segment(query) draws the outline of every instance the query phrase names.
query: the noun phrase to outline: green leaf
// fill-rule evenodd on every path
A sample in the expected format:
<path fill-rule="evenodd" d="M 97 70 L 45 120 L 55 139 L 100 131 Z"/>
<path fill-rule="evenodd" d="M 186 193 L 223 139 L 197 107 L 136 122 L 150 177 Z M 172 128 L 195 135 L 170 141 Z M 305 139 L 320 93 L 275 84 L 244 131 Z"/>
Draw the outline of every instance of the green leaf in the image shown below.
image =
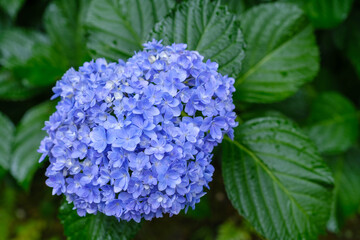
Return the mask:
<path fill-rule="evenodd" d="M 333 181 L 330 170 L 318 154 L 314 145 L 293 123 L 283 118 L 268 117 L 251 120 L 241 125 L 235 129 L 235 141 L 226 138 L 223 145 L 223 173 L 226 191 L 233 205 L 254 227 L 259 233 L 271 240 L 293 240 L 304 239 L 308 240 L 317 239 L 317 235 L 324 230 L 329 215 L 332 198 Z"/>
<path fill-rule="evenodd" d="M 211 59 L 219 64 L 219 70 L 221 73 L 234 76 L 240 72 L 244 55 L 244 42 L 239 23 L 236 19 L 236 16 L 228 12 L 227 7 L 221 6 L 219 1 L 215 2 L 211 2 L 208 0 L 194 0 L 181 3 L 174 12 L 159 23 L 155 27 L 149 38 L 163 39 L 165 44 L 180 43 L 187 43 L 188 49 L 197 51 L 207 59 Z"/>
<path fill-rule="evenodd" d="M 353 0 L 297 0 L 281 0 L 284 1 L 291 2 L 297 4 L 304 9 L 312 23 L 314 27 L 319 28 L 332 28 L 338 25 L 346 19 L 352 7 Z"/>
<path fill-rule="evenodd" d="M 13 147 L 12 154 L 11 167 L 10 165 L 11 174 L 24 189 L 28 189 L 30 185 L 32 177 L 39 166 L 40 166 L 38 162 L 40 155 L 37 151 L 41 140 L 46 136 L 46 132 L 41 129 L 44 127 L 44 122 L 49 119 L 50 114 L 54 111 L 54 103 L 46 102 L 32 108 L 26 112 L 24 116 L 21 120 L 19 126 L 17 127 Z"/>
<path fill-rule="evenodd" d="M 142 45 L 145 41 L 148 33 L 152 29 L 156 22 L 160 21 L 175 5 L 175 0 L 93 0 L 88 10 L 87 25 L 89 35 L 87 45 L 91 53 L 94 58 L 100 57 L 104 57 L 109 60 L 116 61 L 120 58 L 125 60 L 133 55 L 135 51 L 142 49 Z"/>
<path fill-rule="evenodd" d="M 259 4 L 264 3 L 274 2 L 277 0 L 221 0 L 222 4 L 227 5 L 229 9 L 229 11 L 233 12 L 237 14 L 240 14 L 246 11 L 247 9 Z"/>
<path fill-rule="evenodd" d="M 22 86 L 27 86 L 24 88 L 29 88 L 32 86 L 46 86 L 53 83 L 60 78 L 69 65 L 66 60 L 61 56 L 61 52 L 53 48 L 50 43 L 49 39 L 39 32 L 13 28 L 5 31 L 3 35 L 0 38 L 0 62 L 6 69 L 10 71 L 14 78 L 11 79 L 14 85 Z"/>
<path fill-rule="evenodd" d="M 319 67 L 319 54 L 312 28 L 307 21 L 303 11 L 293 4 L 279 3 L 271 3 L 257 6 L 249 10 L 239 17 L 247 46 L 246 56 L 243 63 L 243 70 L 236 80 L 235 86 L 237 90 L 234 95 L 234 99 L 249 102 L 268 103 L 282 100 L 292 95 L 305 83 L 312 80 L 317 74 Z"/>
<path fill-rule="evenodd" d="M 19 79 L 15 78 L 11 72 L 9 71 L 3 70 L 5 71 L 0 71 L 0 99 L 11 100 L 15 101 L 16 100 L 23 100 L 33 96 L 39 93 L 39 89 L 38 88 L 34 89 L 35 88 L 28 87 L 22 83 Z"/>
<path fill-rule="evenodd" d="M 79 217 L 76 211 L 72 210 L 73 204 L 68 204 L 65 200 L 60 208 L 59 217 L 61 222 L 64 226 L 64 231 L 69 240 L 96 240 L 100 239 L 105 240 L 127 240 L 132 239 L 135 235 L 142 225 L 132 221 L 129 222 L 125 221 L 119 221 L 114 217 L 107 216 L 99 212 L 95 215 L 89 214 L 85 217 Z"/>
<path fill-rule="evenodd" d="M 305 86 L 301 88 L 295 94 L 288 98 L 280 102 L 278 102 L 273 104 L 269 104 L 263 105 L 272 108 L 281 112 L 292 119 L 296 120 L 297 123 L 303 123 L 307 118 L 310 111 L 310 107 L 313 100 L 316 94 L 314 90 L 311 86 Z"/>
<path fill-rule="evenodd" d="M 1 34 L 0 41 L 0 64 L 4 66 L 5 68 L 10 69 L 15 67 L 21 65 L 25 64 L 32 55 L 32 50 L 35 44 L 42 43 L 47 43 L 48 39 L 42 34 L 38 32 L 16 28 L 13 28 L 6 30 Z"/>
<path fill-rule="evenodd" d="M 27 84 L 31 86 L 36 86 L 43 87 L 51 85 L 61 78 L 61 77 L 70 66 L 68 60 L 58 51 L 51 45 L 43 44 L 38 44 L 33 47 L 33 53 L 31 58 L 23 65 L 16 67 L 15 70 L 17 74 L 20 78 L 24 79 Z"/>
<path fill-rule="evenodd" d="M 13 124 L 9 118 L 0 112 L 0 138 L 2 139 L 0 142 L 0 169 L 7 170 L 9 169 L 10 162 L 11 156 L 11 147 L 13 140 L 15 129 L 15 128 Z"/>
<path fill-rule="evenodd" d="M 240 14 L 244 12 L 248 6 L 248 1 L 244 0 L 221 0 L 221 2 L 223 5 L 227 5 L 229 10 L 230 11 L 237 14 Z"/>
<path fill-rule="evenodd" d="M 88 59 L 85 41 L 85 31 L 84 27 L 87 10 L 89 3 L 87 0 L 56 0 L 47 7 L 44 18 L 45 27 L 55 49 L 63 55 L 61 56 L 69 61 L 69 66 L 78 66 Z"/>
<path fill-rule="evenodd" d="M 356 141 L 358 134 L 358 123 L 356 110 L 352 103 L 344 97 L 337 93 L 333 92 L 327 92 L 318 96 L 313 103 L 307 125 L 305 129 L 309 136 L 316 144 L 321 153 L 330 154 L 338 153 L 346 151 Z"/>
<path fill-rule="evenodd" d="M 356 214 L 360 206 L 360 149 L 356 148 L 352 149 L 344 155 L 328 160 L 334 174 L 335 182 L 335 202 L 333 211 L 333 215 L 330 222 L 329 221 L 328 227 L 333 231 L 339 231 L 344 224 L 346 219 Z"/>
<path fill-rule="evenodd" d="M 4 9 L 12 18 L 14 18 L 21 7 L 23 5 L 24 1 L 25 0 L 0 0 L 0 8 Z"/>

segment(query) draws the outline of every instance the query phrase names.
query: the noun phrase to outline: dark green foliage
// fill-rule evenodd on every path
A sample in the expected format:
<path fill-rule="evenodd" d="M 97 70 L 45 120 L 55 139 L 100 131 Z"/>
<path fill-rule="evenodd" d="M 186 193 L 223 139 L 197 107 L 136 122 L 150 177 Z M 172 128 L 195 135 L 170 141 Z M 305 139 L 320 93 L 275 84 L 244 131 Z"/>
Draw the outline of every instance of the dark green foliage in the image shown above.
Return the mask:
<path fill-rule="evenodd" d="M 236 80 L 235 86 L 238 90 L 235 94 L 235 99 L 242 101 L 264 103 L 279 101 L 295 93 L 301 85 L 313 79 L 317 73 L 319 66 L 319 55 L 312 28 L 301 9 L 292 4 L 278 3 L 257 6 L 240 15 L 241 24 L 247 45 L 246 57 L 245 57 L 243 70 Z"/>

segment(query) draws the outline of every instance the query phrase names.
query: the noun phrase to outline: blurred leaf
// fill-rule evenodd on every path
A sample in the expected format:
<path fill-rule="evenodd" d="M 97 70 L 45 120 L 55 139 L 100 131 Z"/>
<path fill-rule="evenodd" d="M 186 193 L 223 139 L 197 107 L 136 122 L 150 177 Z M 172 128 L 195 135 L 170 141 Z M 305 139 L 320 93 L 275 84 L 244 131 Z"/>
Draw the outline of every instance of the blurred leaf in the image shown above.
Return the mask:
<path fill-rule="evenodd" d="M 89 1 L 85 0 L 56 0 L 49 5 L 45 13 L 44 21 L 46 30 L 55 48 L 63 57 L 69 61 L 69 66 L 78 66 L 88 59 L 85 41 L 84 37 L 85 35 L 84 25 Z"/>
<path fill-rule="evenodd" d="M 254 7 L 252 6 L 258 5 L 262 3 L 268 3 L 277 1 L 275 0 L 221 0 L 222 4 L 227 5 L 230 12 L 233 12 L 237 14 L 240 14 L 244 12 L 249 8 Z"/>
<path fill-rule="evenodd" d="M 30 185 L 33 176 L 35 172 L 38 168 L 40 166 L 38 162 L 40 155 L 37 151 L 41 140 L 46 136 L 46 132 L 41 129 L 44 127 L 44 122 L 49 119 L 50 114 L 54 111 L 54 103 L 49 102 L 45 102 L 32 108 L 26 112 L 19 125 L 16 130 L 12 153 L 11 168 L 11 174 L 24 189 L 28 189 Z"/>
<path fill-rule="evenodd" d="M 246 56 L 243 63 L 243 70 L 236 80 L 235 86 L 237 89 L 234 96 L 236 100 L 251 102 L 268 103 L 282 100 L 292 95 L 305 83 L 312 80 L 317 74 L 319 67 L 319 54 L 312 28 L 301 9 L 294 5 L 283 3 L 272 3 L 257 6 L 249 10 L 239 17 L 247 45 Z"/>
<path fill-rule="evenodd" d="M 221 2 L 223 5 L 227 5 L 229 10 L 230 11 L 237 14 L 243 13 L 246 9 L 247 5 L 247 1 L 245 0 L 221 0 Z"/>
<path fill-rule="evenodd" d="M 93 0 L 89 8 L 87 19 L 87 26 L 89 35 L 87 45 L 90 50 L 93 58 L 104 57 L 109 60 L 116 61 L 120 58 L 125 60 L 133 55 L 134 51 L 142 50 L 142 45 L 146 39 L 146 36 L 156 23 L 160 20 L 175 6 L 175 0 Z"/>
<path fill-rule="evenodd" d="M 16 79 L 10 71 L 0 71 L 0 99 L 13 100 L 21 100 L 26 99 L 32 96 L 37 94 L 39 91 L 39 89 L 35 89 L 30 87 L 26 87 L 20 80 Z"/>
<path fill-rule="evenodd" d="M 1 172 L 3 172 L 9 169 L 10 162 L 11 156 L 11 147 L 13 140 L 15 129 L 14 125 L 8 117 L 0 112 L 0 139 L 2 139 L 0 142 L 0 177 L 2 176 Z"/>
<path fill-rule="evenodd" d="M 16 226 L 16 236 L 11 240 L 41 240 L 42 238 L 42 232 L 46 227 L 46 223 L 44 220 L 40 219 L 30 219 L 24 223 L 20 224 Z"/>
<path fill-rule="evenodd" d="M 360 11 L 356 9 L 353 13 L 345 23 L 337 28 L 333 33 L 333 37 L 337 45 L 344 54 L 350 61 L 355 68 L 359 79 L 360 77 L 360 53 L 359 55 L 360 49 Z"/>
<path fill-rule="evenodd" d="M 267 117 L 274 117 L 283 118 L 287 118 L 287 116 L 280 112 L 276 110 L 265 108 L 261 108 L 254 110 L 245 112 L 241 114 L 241 120 L 246 121 L 250 120 L 254 118 Z"/>
<path fill-rule="evenodd" d="M 9 15 L 8 17 L 8 14 L 0 8 L 0 33 L 6 29 L 11 25 L 11 20 Z"/>
<path fill-rule="evenodd" d="M 304 9 L 312 23 L 314 27 L 319 28 L 332 28 L 336 26 L 346 19 L 351 9 L 354 0 L 283 0 L 281 1 L 291 2 L 297 4 Z"/>
<path fill-rule="evenodd" d="M 96 240 L 100 239 L 107 240 L 129 240 L 134 238 L 141 225 L 133 221 L 128 222 L 126 221 L 118 221 L 115 217 L 111 216 L 107 216 L 99 212 L 96 215 L 90 214 L 84 217 L 79 217 L 76 211 L 72 210 L 73 204 L 68 204 L 65 200 L 60 208 L 59 217 L 61 222 L 64 226 L 64 231 L 69 240 Z"/>
<path fill-rule="evenodd" d="M 234 15 L 228 12 L 224 6 L 221 6 L 219 1 L 215 2 L 211 2 L 207 0 L 196 0 L 181 3 L 173 13 L 155 26 L 154 31 L 150 34 L 150 38 L 163 39 L 165 44 L 180 43 L 186 43 L 189 50 L 197 50 L 207 59 L 211 59 L 219 64 L 219 70 L 221 73 L 234 76 L 240 72 L 244 55 L 244 43 L 243 36 L 240 30 L 240 26 Z"/>
<path fill-rule="evenodd" d="M 234 222 L 230 220 L 228 220 L 228 221 L 220 225 L 218 232 L 218 234 L 216 240 L 250 240 L 252 239 L 250 233 L 241 227 L 240 226 L 236 226 Z"/>
<path fill-rule="evenodd" d="M 359 208 L 360 204 L 360 149 L 356 148 L 351 150 L 343 156 L 339 156 L 328 161 L 333 171 L 335 179 L 335 202 L 333 214 L 331 221 L 328 225 L 331 231 L 339 231 L 344 224 L 346 219 L 356 214 Z"/>
<path fill-rule="evenodd" d="M 234 207 L 253 225 L 256 230 L 267 238 L 277 240 L 317 239 L 317 235 L 323 231 L 329 216 L 332 197 L 333 181 L 330 170 L 318 154 L 313 143 L 290 121 L 280 118 L 269 117 L 251 120 L 241 125 L 235 129 L 235 141 L 226 138 L 223 144 L 223 173 L 226 191 Z"/>
<path fill-rule="evenodd" d="M 34 45 L 38 43 L 47 43 L 48 39 L 42 34 L 38 32 L 16 28 L 12 28 L 3 32 L 0 37 L 0 64 L 4 66 L 5 68 L 10 69 L 17 66 L 25 64 L 28 59 L 33 55 L 32 50 Z"/>
<path fill-rule="evenodd" d="M 14 18 L 21 7 L 23 5 L 24 1 L 25 0 L 0 0 L 0 8 L 4 9 L 12 18 Z"/>
<path fill-rule="evenodd" d="M 302 122 L 306 119 L 308 115 L 310 110 L 310 106 L 315 94 L 316 94 L 313 89 L 309 86 L 305 86 L 301 88 L 300 88 L 294 95 L 280 102 L 274 103 L 275 104 L 265 105 L 267 106 L 274 109 L 279 111 L 289 117 L 297 121 L 298 122 Z"/>
<path fill-rule="evenodd" d="M 33 95 L 38 92 L 33 90 L 32 86 L 46 86 L 55 82 L 64 72 L 68 68 L 68 64 L 50 44 L 49 39 L 39 32 L 13 28 L 13 29 L 6 30 L 0 39 L 0 63 L 11 72 L 11 78 L 9 74 L 6 78 L 0 78 L 0 97 L 14 100 L 25 99 Z M 19 90 L 15 88 L 19 86 Z M 6 89 L 1 89 L 2 86 Z"/>
<path fill-rule="evenodd" d="M 335 92 L 326 92 L 317 97 L 313 103 L 308 121 L 307 127 L 305 129 L 309 136 L 316 144 L 321 153 L 331 154 L 344 152 L 356 141 L 358 134 L 358 123 L 356 110 L 351 102 L 341 95 Z"/>
<path fill-rule="evenodd" d="M 34 86 L 43 87 L 51 85 L 61 78 L 61 77 L 69 67 L 69 64 L 66 58 L 62 55 L 51 45 L 40 44 L 33 47 L 33 53 L 31 58 L 23 65 L 19 66 L 15 69 L 18 75 L 26 81 L 30 86 Z"/>

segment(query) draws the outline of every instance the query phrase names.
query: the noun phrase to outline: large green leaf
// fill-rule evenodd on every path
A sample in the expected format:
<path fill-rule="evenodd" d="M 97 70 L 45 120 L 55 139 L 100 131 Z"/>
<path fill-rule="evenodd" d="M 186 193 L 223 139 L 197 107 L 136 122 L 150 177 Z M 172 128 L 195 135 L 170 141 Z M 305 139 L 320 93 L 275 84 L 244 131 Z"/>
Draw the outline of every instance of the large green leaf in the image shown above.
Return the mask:
<path fill-rule="evenodd" d="M 38 162 L 40 155 L 37 151 L 41 140 L 46 136 L 46 132 L 41 129 L 44 127 L 44 122 L 49 119 L 50 114 L 54 111 L 54 104 L 49 102 L 45 102 L 32 108 L 26 112 L 24 116 L 21 120 L 19 126 L 17 127 L 12 150 L 12 156 L 10 169 L 12 175 L 23 188 L 27 189 L 29 187 L 33 175 L 39 166 Z"/>
<path fill-rule="evenodd" d="M 11 156 L 11 147 L 12 145 L 15 128 L 13 124 L 9 118 L 0 112 L 0 139 L 1 137 L 0 146 L 0 175 L 2 175 L 1 172 L 2 172 L 9 169 L 10 162 Z"/>
<path fill-rule="evenodd" d="M 85 40 L 85 31 L 84 27 L 86 15 L 89 3 L 87 0 L 57 0 L 49 5 L 45 13 L 44 21 L 47 33 L 48 33 L 54 47 L 58 51 L 64 56 L 62 57 L 69 60 L 69 66 L 75 67 L 80 65 L 87 59 L 86 44 L 84 44 Z"/>
<path fill-rule="evenodd" d="M 104 57 L 110 60 L 116 61 L 120 58 L 125 60 L 133 55 L 134 51 L 142 50 L 142 45 L 146 39 L 146 36 L 153 27 L 155 23 L 162 19 L 175 5 L 175 0 L 93 0 L 89 8 L 87 19 L 87 26 L 89 35 L 87 45 L 93 57 Z"/>
<path fill-rule="evenodd" d="M 227 138 L 223 145 L 223 173 L 227 194 L 233 205 L 256 229 L 260 233 L 270 240 L 292 240 L 304 239 L 308 240 L 317 239 L 317 235 L 324 229 L 329 216 L 332 197 L 333 181 L 330 170 L 318 154 L 314 145 L 292 122 L 283 118 L 268 117 L 255 119 L 247 122 L 236 128 L 234 142 Z"/>
<path fill-rule="evenodd" d="M 283 0 L 281 1 L 292 2 L 297 4 L 304 9 L 315 28 L 331 28 L 336 26 L 346 19 L 351 9 L 354 0 Z"/>
<path fill-rule="evenodd" d="M 181 3 L 174 12 L 159 23 L 155 27 L 149 38 L 163 39 L 165 44 L 180 43 L 186 43 L 189 50 L 196 50 L 206 58 L 219 63 L 219 69 L 221 73 L 234 76 L 240 72 L 244 55 L 244 42 L 239 23 L 234 15 L 228 12 L 227 8 L 221 6 L 219 1 L 215 2 L 211 2 L 208 0 L 194 0 Z"/>
<path fill-rule="evenodd" d="M 360 149 L 355 148 L 352 149 L 344 155 L 329 160 L 330 165 L 333 171 L 335 180 L 335 202 L 332 216 L 330 221 L 328 225 L 329 229 L 333 231 L 339 231 L 343 224 L 345 223 L 346 219 L 356 214 L 360 206 Z"/>
<path fill-rule="evenodd" d="M 133 221 L 128 222 L 126 221 L 119 221 L 114 217 L 107 216 L 101 213 L 97 213 L 96 215 L 89 214 L 85 217 L 79 217 L 75 210 L 72 210 L 73 204 L 68 204 L 65 200 L 60 208 L 59 217 L 61 222 L 64 226 L 64 231 L 69 240 L 99 240 L 97 239 L 106 240 L 129 240 L 136 236 L 136 232 L 140 229 L 141 225 Z"/>
<path fill-rule="evenodd" d="M 295 93 L 301 85 L 313 79 L 317 74 L 319 67 L 319 54 L 312 28 L 302 10 L 293 4 L 279 3 L 271 3 L 257 6 L 249 10 L 239 17 L 247 46 L 246 56 L 243 63 L 243 70 L 236 80 L 235 86 L 237 90 L 234 96 L 235 99 L 243 101 L 265 103 L 279 101 Z"/>
<path fill-rule="evenodd" d="M 321 153 L 332 154 L 346 151 L 356 140 L 358 135 L 358 123 L 356 110 L 352 103 L 344 97 L 337 93 L 333 92 L 327 92 L 318 96 L 313 103 L 308 121 L 307 127 L 305 129 L 309 136 L 316 144 Z"/>

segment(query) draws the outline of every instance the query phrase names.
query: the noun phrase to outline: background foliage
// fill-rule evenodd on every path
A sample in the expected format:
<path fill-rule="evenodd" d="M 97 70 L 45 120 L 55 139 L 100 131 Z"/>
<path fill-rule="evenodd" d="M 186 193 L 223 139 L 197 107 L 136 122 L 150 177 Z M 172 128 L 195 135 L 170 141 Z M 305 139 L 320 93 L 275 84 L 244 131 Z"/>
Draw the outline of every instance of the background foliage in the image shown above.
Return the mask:
<path fill-rule="evenodd" d="M 353 0 L 181 0 L 0 0 L 0 239 L 118 239 L 243 239 L 360 239 L 359 225 L 360 185 L 359 113 L 360 99 L 360 2 Z M 215 151 L 214 164 L 216 170 L 210 191 L 194 209 L 171 218 L 167 217 L 139 224 L 120 222 L 100 214 L 81 218 L 61 198 L 52 196 L 49 188 L 44 185 L 46 164 L 38 164 L 39 155 L 36 150 L 45 133 L 41 130 L 45 121 L 54 110 L 55 102 L 49 102 L 51 88 L 69 67 L 77 68 L 85 61 L 104 56 L 109 61 L 125 60 L 142 48 L 142 43 L 153 38 L 163 39 L 164 43 L 186 43 L 189 49 L 198 51 L 207 58 L 219 63 L 220 72 L 236 78 L 234 99 L 240 125 L 235 131 L 234 141 L 227 138 Z"/>

